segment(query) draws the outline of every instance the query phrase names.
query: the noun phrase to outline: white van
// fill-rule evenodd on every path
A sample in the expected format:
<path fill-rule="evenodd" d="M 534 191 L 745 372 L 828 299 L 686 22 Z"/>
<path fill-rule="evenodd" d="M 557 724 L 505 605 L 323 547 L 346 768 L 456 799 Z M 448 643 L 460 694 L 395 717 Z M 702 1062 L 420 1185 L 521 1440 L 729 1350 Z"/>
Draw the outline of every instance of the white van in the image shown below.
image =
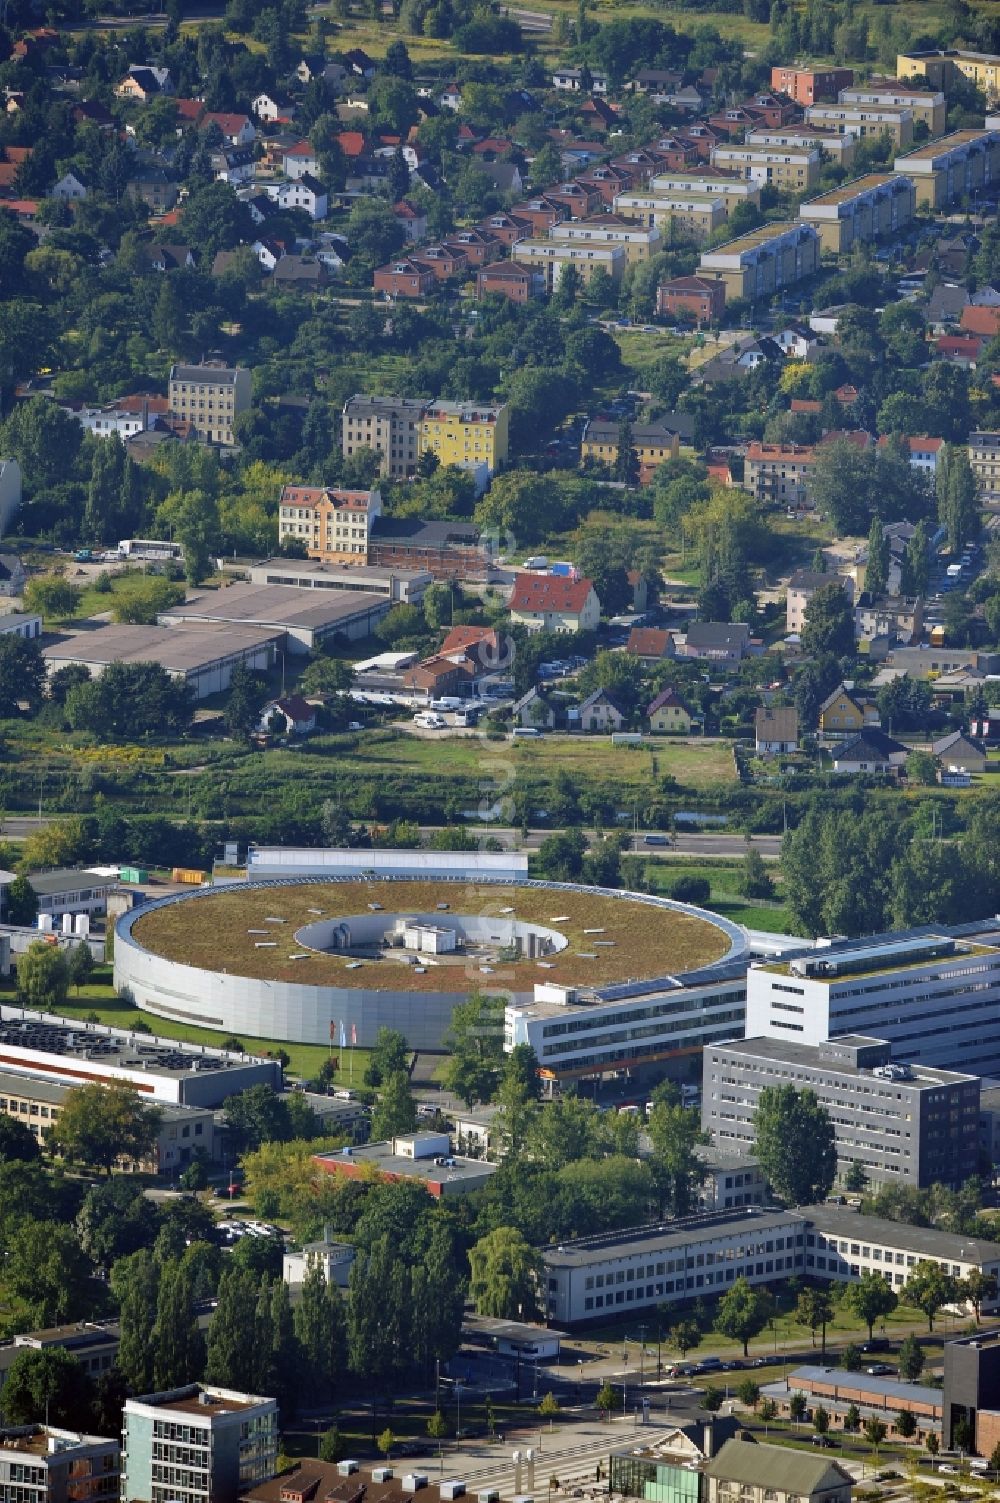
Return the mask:
<path fill-rule="evenodd" d="M 424 729 L 435 730 L 445 729 L 446 724 L 445 720 L 438 714 L 428 711 L 417 713 L 414 717 L 414 725 Z"/>
<path fill-rule="evenodd" d="M 533 727 L 524 727 L 520 726 L 513 729 L 512 738 L 528 738 L 535 739 L 540 737 L 544 734 L 539 728 Z"/>

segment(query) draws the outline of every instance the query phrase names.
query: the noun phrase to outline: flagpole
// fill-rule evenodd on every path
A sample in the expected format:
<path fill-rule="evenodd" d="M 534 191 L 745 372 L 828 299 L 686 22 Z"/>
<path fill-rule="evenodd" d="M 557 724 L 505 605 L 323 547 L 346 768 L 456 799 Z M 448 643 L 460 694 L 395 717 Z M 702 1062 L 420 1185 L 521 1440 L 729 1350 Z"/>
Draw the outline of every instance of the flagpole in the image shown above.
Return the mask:
<path fill-rule="evenodd" d="M 356 1032 L 355 1025 L 352 1024 L 351 1036 L 350 1061 L 350 1077 L 349 1084 L 353 1088 L 353 1062 L 355 1047 Z"/>

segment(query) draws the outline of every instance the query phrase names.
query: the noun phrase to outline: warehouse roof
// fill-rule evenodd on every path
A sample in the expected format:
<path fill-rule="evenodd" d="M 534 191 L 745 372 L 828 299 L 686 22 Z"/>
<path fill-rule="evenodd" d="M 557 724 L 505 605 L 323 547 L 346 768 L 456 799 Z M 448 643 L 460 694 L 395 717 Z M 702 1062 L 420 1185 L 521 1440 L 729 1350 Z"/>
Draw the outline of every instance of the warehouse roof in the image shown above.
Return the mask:
<path fill-rule="evenodd" d="M 163 613 L 159 620 L 172 628 L 180 621 L 203 621 L 224 623 L 252 623 L 284 628 L 319 628 L 355 617 L 374 609 L 387 609 L 387 599 L 385 594 L 361 591 L 308 592 L 294 586 L 237 584 L 222 590 L 201 592 L 183 604 Z"/>
<path fill-rule="evenodd" d="M 108 624 L 70 634 L 42 649 L 45 660 L 56 667 L 71 663 L 105 665 L 115 662 L 156 662 L 172 674 L 193 672 L 211 663 L 278 639 L 280 632 L 255 626 L 233 626 L 203 623 L 196 626 Z"/>

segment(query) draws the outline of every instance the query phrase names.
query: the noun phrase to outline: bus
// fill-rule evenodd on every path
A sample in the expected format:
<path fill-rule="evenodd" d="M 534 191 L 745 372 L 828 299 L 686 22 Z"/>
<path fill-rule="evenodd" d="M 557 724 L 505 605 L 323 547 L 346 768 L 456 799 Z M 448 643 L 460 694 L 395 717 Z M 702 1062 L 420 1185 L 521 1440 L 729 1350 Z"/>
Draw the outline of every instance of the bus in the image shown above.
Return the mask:
<path fill-rule="evenodd" d="M 121 557 L 142 560 L 172 560 L 183 561 L 183 550 L 179 543 L 163 540 L 141 539 L 129 539 L 118 542 L 118 552 Z"/>

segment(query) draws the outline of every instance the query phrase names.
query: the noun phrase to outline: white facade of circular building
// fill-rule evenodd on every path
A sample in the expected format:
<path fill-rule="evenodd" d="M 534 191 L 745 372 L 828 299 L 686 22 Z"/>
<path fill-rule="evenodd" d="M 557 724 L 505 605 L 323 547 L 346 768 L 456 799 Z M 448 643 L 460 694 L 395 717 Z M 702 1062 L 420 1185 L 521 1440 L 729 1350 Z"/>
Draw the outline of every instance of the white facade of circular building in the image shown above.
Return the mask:
<path fill-rule="evenodd" d="M 233 889 L 205 889 L 172 895 L 142 905 L 119 918 L 115 928 L 114 981 L 116 989 L 129 995 L 141 1011 L 175 1021 L 232 1034 L 284 1042 L 339 1045 L 341 1030 L 360 1047 L 374 1046 L 380 1026 L 400 1030 L 413 1050 L 442 1051 L 455 1007 L 475 990 L 504 992 L 512 1003 L 530 1003 L 535 990 L 513 990 L 503 985 L 502 966 L 495 977 L 469 967 L 467 989 L 432 990 L 422 972 L 420 989 L 406 987 L 407 970 L 401 967 L 398 986 L 316 985 L 210 969 L 157 955 L 131 933 L 136 922 L 171 904 L 211 902 L 214 893 Z M 729 948 L 715 963 L 728 966 L 745 955 L 748 941 L 742 928 L 713 913 L 669 900 L 608 889 L 589 889 L 573 884 L 519 880 L 516 887 L 610 898 L 669 910 L 701 920 L 719 930 Z M 461 930 L 473 939 L 481 920 L 456 913 L 392 914 L 388 883 L 386 910 L 375 923 L 371 914 L 362 915 L 365 929 L 383 929 L 398 916 Z M 327 949 L 333 930 L 345 920 L 306 923 L 294 932 L 297 945 Z M 534 943 L 559 945 L 558 924 L 511 922 L 511 936 L 523 940 L 530 929 L 537 937 Z M 275 882 L 240 884 L 241 890 L 312 885 L 316 879 L 290 878 Z M 596 992 L 612 991 L 630 979 L 629 955 L 623 947 L 619 981 Z M 664 991 L 677 987 L 675 976 L 662 977 Z M 538 986 L 545 985 L 545 971 L 538 972 Z M 511 883 L 495 885 L 510 892 Z"/>

